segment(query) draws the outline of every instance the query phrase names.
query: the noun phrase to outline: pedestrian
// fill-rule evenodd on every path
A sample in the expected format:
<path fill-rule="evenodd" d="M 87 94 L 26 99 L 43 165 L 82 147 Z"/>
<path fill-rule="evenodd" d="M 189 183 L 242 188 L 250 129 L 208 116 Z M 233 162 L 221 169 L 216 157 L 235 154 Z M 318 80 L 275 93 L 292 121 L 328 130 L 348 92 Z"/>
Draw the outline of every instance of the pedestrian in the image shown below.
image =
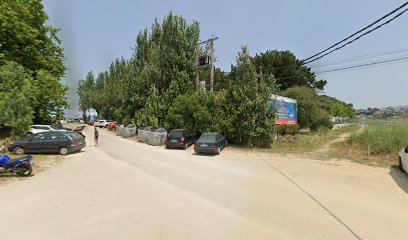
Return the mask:
<path fill-rule="evenodd" d="M 94 136 L 95 146 L 99 145 L 98 144 L 99 133 L 97 128 L 98 127 L 94 126 Z"/>

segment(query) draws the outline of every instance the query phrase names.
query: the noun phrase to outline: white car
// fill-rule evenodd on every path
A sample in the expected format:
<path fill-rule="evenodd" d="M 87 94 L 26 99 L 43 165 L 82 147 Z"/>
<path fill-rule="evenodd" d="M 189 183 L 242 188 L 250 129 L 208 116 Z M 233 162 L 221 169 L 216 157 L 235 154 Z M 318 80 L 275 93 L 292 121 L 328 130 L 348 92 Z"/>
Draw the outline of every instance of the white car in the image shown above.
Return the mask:
<path fill-rule="evenodd" d="M 28 133 L 30 134 L 34 134 L 42 132 L 57 131 L 71 131 L 68 129 L 59 127 L 58 125 L 33 125 L 29 131 Z"/>
<path fill-rule="evenodd" d="M 114 121 L 108 120 L 100 120 L 96 122 L 95 121 L 94 126 L 98 127 L 103 128 L 107 127 L 109 124 L 113 122 Z"/>
<path fill-rule="evenodd" d="M 399 169 L 403 172 L 408 172 L 408 146 L 407 146 L 400 151 L 399 156 Z"/>

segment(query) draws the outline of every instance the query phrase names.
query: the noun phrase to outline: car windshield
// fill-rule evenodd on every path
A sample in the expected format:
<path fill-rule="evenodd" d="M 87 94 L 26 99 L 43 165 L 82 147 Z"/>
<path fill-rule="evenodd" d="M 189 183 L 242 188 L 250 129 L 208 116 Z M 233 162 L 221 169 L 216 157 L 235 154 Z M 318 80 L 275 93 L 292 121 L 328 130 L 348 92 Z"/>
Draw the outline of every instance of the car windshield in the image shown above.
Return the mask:
<path fill-rule="evenodd" d="M 211 142 L 216 140 L 216 134 L 203 134 L 199 139 L 198 141 L 201 142 Z"/>

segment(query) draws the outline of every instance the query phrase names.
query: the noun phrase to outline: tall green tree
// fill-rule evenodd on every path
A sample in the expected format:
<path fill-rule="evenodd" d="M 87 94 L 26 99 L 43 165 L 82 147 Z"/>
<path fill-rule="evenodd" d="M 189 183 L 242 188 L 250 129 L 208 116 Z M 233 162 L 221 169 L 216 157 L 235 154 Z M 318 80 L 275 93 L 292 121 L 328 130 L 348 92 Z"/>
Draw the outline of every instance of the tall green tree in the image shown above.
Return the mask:
<path fill-rule="evenodd" d="M 234 77 L 232 85 L 228 91 L 227 98 L 229 105 L 229 114 L 231 118 L 231 125 L 234 126 L 231 130 L 231 136 L 235 142 L 242 144 L 261 145 L 269 145 L 272 141 L 274 129 L 274 114 L 267 109 L 267 103 L 273 93 L 276 92 L 276 84 L 273 76 L 269 74 L 261 76 L 257 73 L 255 65 L 252 63 L 250 53 L 245 45 L 238 54 L 237 59 L 237 64 L 234 68 Z"/>
<path fill-rule="evenodd" d="M 49 121 L 51 114 L 62 115 L 62 110 L 68 106 L 66 100 L 67 87 L 63 86 L 60 81 L 65 71 L 63 50 L 60 46 L 61 42 L 57 35 L 58 30 L 46 24 L 48 17 L 40 0 L 2 0 L 0 3 L 0 65 L 5 65 L 10 62 L 14 62 L 22 66 L 27 74 L 30 75 L 30 85 L 32 89 L 31 96 L 33 96 L 30 103 L 34 113 L 33 117 L 35 122 L 40 122 Z"/>
<path fill-rule="evenodd" d="M 285 90 L 291 87 L 298 86 L 305 86 L 317 89 L 323 90 L 325 85 L 328 83 L 324 80 L 317 80 L 315 74 L 311 70 L 311 69 L 303 65 L 303 62 L 296 57 L 292 52 L 288 51 L 280 51 L 274 50 L 272 51 L 268 51 L 255 56 L 252 60 L 258 71 L 262 70 L 263 73 L 272 74 L 276 78 L 276 82 L 280 87 L 281 90 Z"/>
<path fill-rule="evenodd" d="M 333 117 L 345 117 L 354 118 L 355 116 L 355 110 L 352 104 L 348 104 L 335 98 L 324 95 L 318 96 L 318 100 L 321 104 L 324 109 Z"/>
<path fill-rule="evenodd" d="M 32 89 L 31 82 L 31 77 L 22 66 L 14 62 L 8 62 L 0 67 L 0 124 L 8 123 L 12 125 L 12 133 L 14 137 L 21 137 L 26 134 L 32 121 L 33 115 L 33 111 L 31 105 L 32 99 L 30 98 Z"/>

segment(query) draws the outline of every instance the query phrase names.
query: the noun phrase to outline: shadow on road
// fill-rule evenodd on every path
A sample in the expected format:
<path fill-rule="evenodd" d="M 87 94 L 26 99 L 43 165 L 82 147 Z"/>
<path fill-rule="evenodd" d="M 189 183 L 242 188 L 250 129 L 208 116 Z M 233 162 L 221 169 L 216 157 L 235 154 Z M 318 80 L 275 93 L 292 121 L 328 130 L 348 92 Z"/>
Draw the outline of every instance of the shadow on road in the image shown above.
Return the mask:
<path fill-rule="evenodd" d="M 394 166 L 396 165 L 390 167 L 390 173 L 389 173 L 392 178 L 401 189 L 407 193 L 408 193 L 408 174 L 406 173 L 401 172 L 398 167 L 398 166 Z"/>
<path fill-rule="evenodd" d="M 218 155 L 207 153 L 209 154 L 205 153 L 198 153 L 194 152 L 192 155 L 196 156 L 205 157 L 213 158 L 217 156 Z"/>

